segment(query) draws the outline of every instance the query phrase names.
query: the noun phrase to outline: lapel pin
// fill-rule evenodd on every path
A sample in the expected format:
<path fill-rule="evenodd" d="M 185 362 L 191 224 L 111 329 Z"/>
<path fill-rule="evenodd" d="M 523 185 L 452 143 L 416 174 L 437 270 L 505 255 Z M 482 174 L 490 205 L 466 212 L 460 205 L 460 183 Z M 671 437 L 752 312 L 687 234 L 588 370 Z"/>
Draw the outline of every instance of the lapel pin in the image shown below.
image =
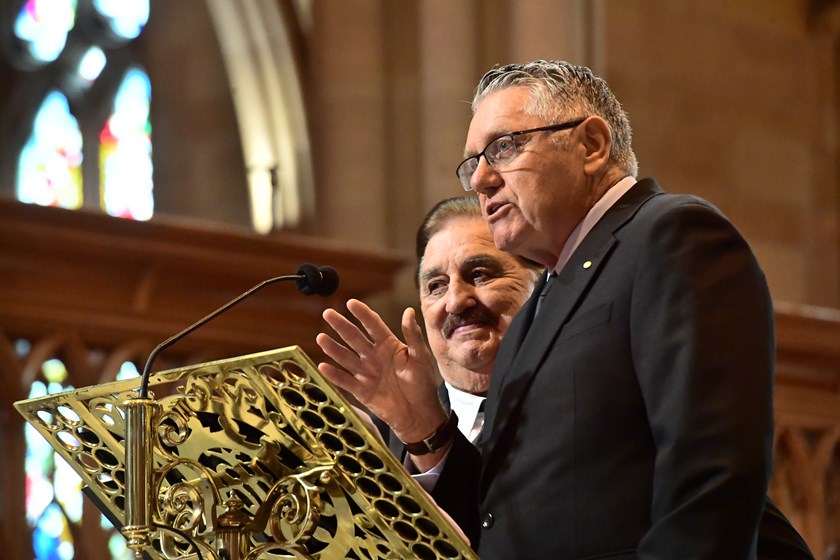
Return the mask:
<path fill-rule="evenodd" d="M 588 260 L 587 261 L 583 263 L 583 268 L 586 269 L 590 268 L 592 266 L 592 262 Z"/>

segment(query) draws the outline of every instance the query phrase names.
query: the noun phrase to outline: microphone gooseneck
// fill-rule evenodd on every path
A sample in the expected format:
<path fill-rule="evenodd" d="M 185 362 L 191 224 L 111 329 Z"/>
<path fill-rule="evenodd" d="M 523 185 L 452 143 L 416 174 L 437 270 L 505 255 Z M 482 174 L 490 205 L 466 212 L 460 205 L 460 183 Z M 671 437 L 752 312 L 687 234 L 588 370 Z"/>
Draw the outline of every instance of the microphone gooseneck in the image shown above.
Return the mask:
<path fill-rule="evenodd" d="M 150 354 L 143 370 L 139 390 L 139 398 L 144 399 L 148 398 L 148 386 L 152 364 L 159 353 L 196 330 L 205 324 L 267 285 L 282 281 L 294 280 L 299 291 L 306 295 L 314 295 L 329 296 L 337 290 L 339 283 L 339 277 L 334 268 L 327 266 L 317 267 L 307 263 L 301 265 L 296 274 L 279 276 L 265 280 L 250 289 L 186 328 L 157 345 Z"/>

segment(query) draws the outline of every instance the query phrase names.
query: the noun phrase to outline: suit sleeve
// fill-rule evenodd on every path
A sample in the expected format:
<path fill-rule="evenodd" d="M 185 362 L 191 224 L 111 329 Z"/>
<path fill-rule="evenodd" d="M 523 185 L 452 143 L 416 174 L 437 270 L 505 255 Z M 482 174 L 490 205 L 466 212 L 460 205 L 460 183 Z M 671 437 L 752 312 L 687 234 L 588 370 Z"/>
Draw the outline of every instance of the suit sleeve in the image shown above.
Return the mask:
<path fill-rule="evenodd" d="M 754 558 L 758 523 L 763 507 L 771 469 L 773 428 L 772 403 L 774 352 L 773 311 L 764 276 L 747 244 L 734 227 L 715 209 L 698 201 L 661 209 L 644 237 L 634 278 L 631 306 L 631 351 L 656 449 L 650 529 L 638 546 L 639 559 L 679 558 L 684 559 Z"/>
<path fill-rule="evenodd" d="M 445 510 L 459 526 L 468 538 L 473 549 L 477 549 L 480 533 L 478 507 L 478 482 L 482 465 L 480 453 L 476 447 L 471 443 L 458 430 L 454 443 L 447 456 L 445 465 L 432 492 L 432 496 L 441 508 Z"/>

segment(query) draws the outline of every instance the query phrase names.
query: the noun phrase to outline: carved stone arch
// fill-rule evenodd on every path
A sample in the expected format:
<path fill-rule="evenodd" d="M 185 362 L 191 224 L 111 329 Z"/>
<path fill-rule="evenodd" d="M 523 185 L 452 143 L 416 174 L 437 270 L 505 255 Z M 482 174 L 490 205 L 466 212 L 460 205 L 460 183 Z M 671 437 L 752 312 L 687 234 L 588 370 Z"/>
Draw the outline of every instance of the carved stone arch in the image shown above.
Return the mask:
<path fill-rule="evenodd" d="M 76 333 L 62 332 L 46 336 L 35 341 L 25 359 L 20 380 L 24 389 L 28 388 L 38 378 L 42 364 L 48 360 L 57 357 L 61 358 L 67 368 L 69 375 L 69 380 L 75 386 L 84 386 L 97 382 L 91 364 L 89 350 L 84 344 Z"/>
<path fill-rule="evenodd" d="M 314 214 L 315 195 L 310 143 L 303 92 L 295 57 L 295 25 L 287 29 L 287 19 L 299 17 L 300 12 L 282 11 L 278 0 L 234 3 L 224 0 L 206 0 L 218 38 L 226 68 L 239 129 L 250 197 L 252 221 L 255 229 L 262 233 L 296 226 Z"/>
<path fill-rule="evenodd" d="M 98 371 L 98 380 L 94 383 L 106 383 L 115 380 L 117 374 L 124 363 L 128 361 L 134 361 L 138 366 L 138 370 L 142 372 L 142 368 L 147 358 L 153 349 L 152 344 L 144 340 L 135 339 L 120 345 L 110 351 L 105 357 Z"/>

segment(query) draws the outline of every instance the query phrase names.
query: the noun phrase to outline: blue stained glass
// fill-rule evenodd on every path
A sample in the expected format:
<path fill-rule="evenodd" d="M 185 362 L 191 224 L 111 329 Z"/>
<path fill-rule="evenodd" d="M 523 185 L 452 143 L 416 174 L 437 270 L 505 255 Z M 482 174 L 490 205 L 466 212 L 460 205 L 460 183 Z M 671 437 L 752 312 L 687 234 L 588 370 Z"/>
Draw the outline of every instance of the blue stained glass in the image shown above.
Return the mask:
<path fill-rule="evenodd" d="M 71 560 L 74 556 L 74 547 L 70 524 L 81 522 L 83 507 L 83 496 L 81 492 L 81 479 L 32 425 L 26 424 L 24 428 L 26 445 L 25 469 L 26 475 L 26 518 L 33 530 L 32 536 L 35 560 Z M 43 363 L 41 369 L 46 381 L 35 380 L 30 388 L 29 398 L 34 398 L 67 390 L 73 388 L 64 384 L 68 376 L 66 368 L 59 359 L 50 359 Z M 38 416 L 45 422 L 53 421 L 53 414 L 45 413 Z"/>
<path fill-rule="evenodd" d="M 124 39 L 130 40 L 138 36 L 148 21 L 149 15 L 149 0 L 94 0 L 94 6 L 99 13 L 106 17 L 113 32 Z"/>
<path fill-rule="evenodd" d="M 22 357 L 26 355 L 30 352 L 31 348 L 31 344 L 28 340 L 21 338 L 14 341 L 15 354 L 19 357 Z"/>
<path fill-rule="evenodd" d="M 121 380 L 134 378 L 139 377 L 140 374 L 136 365 L 133 362 L 127 361 L 122 364 L 120 369 L 116 377 L 117 380 Z"/>
<path fill-rule="evenodd" d="M 68 34 L 75 24 L 76 10 L 77 4 L 76 0 L 28 0 L 19 13 L 15 22 L 14 31 L 18 38 L 24 41 L 31 56 L 42 63 L 47 63 L 56 60 L 65 47 Z"/>
<path fill-rule="evenodd" d="M 33 546 L 36 560 L 71 560 L 74 555 L 74 548 L 68 520 L 57 504 L 51 504 L 39 519 L 33 532 Z"/>
<path fill-rule="evenodd" d="M 75 209 L 82 206 L 82 136 L 76 119 L 71 115 L 67 99 L 61 92 L 53 91 L 46 96 L 34 120 L 32 134 L 20 154 L 17 187 L 17 198 L 23 202 Z"/>

